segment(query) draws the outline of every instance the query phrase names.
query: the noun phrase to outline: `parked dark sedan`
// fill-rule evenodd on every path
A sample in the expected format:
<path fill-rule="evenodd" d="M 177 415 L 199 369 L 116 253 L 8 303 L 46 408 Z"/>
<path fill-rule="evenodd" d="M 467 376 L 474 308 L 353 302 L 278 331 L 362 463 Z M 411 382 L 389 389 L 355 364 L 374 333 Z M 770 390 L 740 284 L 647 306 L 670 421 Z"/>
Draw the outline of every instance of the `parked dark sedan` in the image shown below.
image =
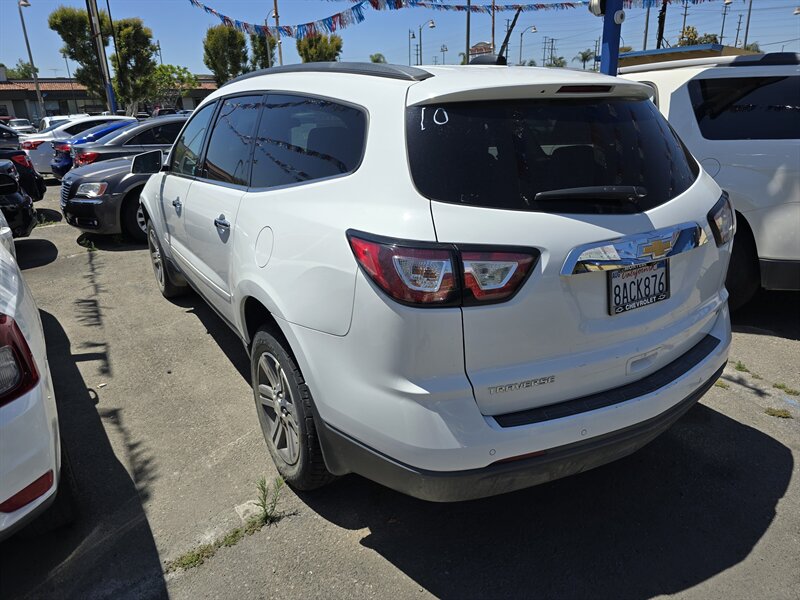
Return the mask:
<path fill-rule="evenodd" d="M 0 208 L 6 220 L 14 238 L 29 236 L 36 223 L 36 213 L 31 198 L 20 187 L 18 174 L 14 164 L 10 160 L 2 159 L 0 163 Z"/>
<path fill-rule="evenodd" d="M 31 197 L 34 202 L 41 200 L 46 192 L 46 184 L 44 179 L 35 169 L 33 164 L 25 151 L 21 150 L 8 150 L 0 149 L 0 159 L 12 160 L 19 175 L 20 187 Z"/>
<path fill-rule="evenodd" d="M 136 241 L 143 242 L 146 238 L 146 224 L 139 203 L 139 195 L 150 175 L 145 173 L 131 173 L 131 157 L 122 157 L 75 169 L 66 174 L 62 181 L 61 194 L 61 209 L 67 223 L 83 231 L 105 234 L 123 233 L 128 237 Z"/>
<path fill-rule="evenodd" d="M 159 117 L 136 123 L 121 129 L 93 143 L 82 144 L 73 148 L 73 167 L 75 168 L 105 160 L 138 154 L 159 149 L 165 152 L 169 151 L 187 119 L 186 116 L 171 115 L 163 117 Z"/>
<path fill-rule="evenodd" d="M 0 149 L 20 150 L 19 133 L 6 125 L 0 124 Z"/>

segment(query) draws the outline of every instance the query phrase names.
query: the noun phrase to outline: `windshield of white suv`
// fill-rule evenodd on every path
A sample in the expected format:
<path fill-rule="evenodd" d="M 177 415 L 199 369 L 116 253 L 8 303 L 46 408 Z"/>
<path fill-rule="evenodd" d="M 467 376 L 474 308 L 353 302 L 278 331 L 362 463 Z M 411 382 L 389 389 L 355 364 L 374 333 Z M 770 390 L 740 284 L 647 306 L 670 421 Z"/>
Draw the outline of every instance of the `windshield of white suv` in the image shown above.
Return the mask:
<path fill-rule="evenodd" d="M 10 125 L 15 126 L 24 127 L 31 126 L 30 122 L 26 119 L 13 119 L 10 121 Z"/>
<path fill-rule="evenodd" d="M 593 98 L 471 102 L 409 107 L 406 116 L 407 143 L 412 177 L 419 191 L 428 198 L 444 202 L 499 209 L 578 213 L 629 213 L 642 212 L 664 203 L 685 191 L 697 177 L 700 168 L 650 100 Z"/>

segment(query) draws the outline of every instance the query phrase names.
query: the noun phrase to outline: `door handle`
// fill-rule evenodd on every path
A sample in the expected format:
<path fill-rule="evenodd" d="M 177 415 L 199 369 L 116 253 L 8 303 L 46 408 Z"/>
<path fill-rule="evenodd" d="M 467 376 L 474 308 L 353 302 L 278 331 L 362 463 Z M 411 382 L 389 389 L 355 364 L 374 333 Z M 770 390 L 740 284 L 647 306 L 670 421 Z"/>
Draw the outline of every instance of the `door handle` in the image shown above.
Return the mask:
<path fill-rule="evenodd" d="M 174 207 L 178 209 L 181 208 L 182 204 L 180 200 L 178 199 L 176 199 L 172 201 L 173 208 Z"/>
<path fill-rule="evenodd" d="M 222 215 L 218 218 L 214 219 L 214 225 L 219 228 L 228 229 L 230 228 L 230 224 L 224 217 L 224 215 Z"/>

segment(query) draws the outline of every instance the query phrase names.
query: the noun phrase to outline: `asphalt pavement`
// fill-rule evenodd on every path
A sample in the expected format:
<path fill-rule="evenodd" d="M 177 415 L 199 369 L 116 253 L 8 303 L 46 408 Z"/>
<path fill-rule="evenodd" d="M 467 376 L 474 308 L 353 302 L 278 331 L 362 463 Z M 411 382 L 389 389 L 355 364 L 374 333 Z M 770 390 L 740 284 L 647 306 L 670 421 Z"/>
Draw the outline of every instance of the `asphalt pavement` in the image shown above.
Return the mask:
<path fill-rule="evenodd" d="M 720 383 L 669 431 L 634 455 L 593 471 L 520 492 L 484 500 L 445 505 L 414 500 L 353 475 L 309 495 L 284 489 L 278 508 L 284 518 L 225 548 L 196 568 L 167 572 L 166 564 L 242 525 L 242 507 L 256 498 L 256 480 L 277 476 L 260 435 L 249 380 L 249 361 L 241 342 L 198 297 L 191 295 L 171 303 L 157 292 L 146 249 L 113 236 L 85 236 L 62 221 L 58 209 L 58 188 L 53 185 L 37 208 L 52 224 L 36 228 L 30 238 L 16 242 L 19 264 L 41 311 L 63 434 L 78 482 L 80 514 L 74 526 L 36 538 L 15 537 L 0 545 L 0 597 L 5 598 L 503 598 L 800 598 L 800 398 L 774 386 L 800 390 L 800 293 L 763 293 L 735 318 L 731 360 Z M 774 417 L 766 411 L 787 411 L 792 418 Z"/>

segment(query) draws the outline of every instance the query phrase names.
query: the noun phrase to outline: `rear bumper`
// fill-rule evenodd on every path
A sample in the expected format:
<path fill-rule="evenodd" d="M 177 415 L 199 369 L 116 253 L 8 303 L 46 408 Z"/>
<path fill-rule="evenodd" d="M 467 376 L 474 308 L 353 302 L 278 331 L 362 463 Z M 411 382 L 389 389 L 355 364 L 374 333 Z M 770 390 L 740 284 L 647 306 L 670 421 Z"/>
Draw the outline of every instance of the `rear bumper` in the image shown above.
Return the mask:
<path fill-rule="evenodd" d="M 27 200 L 20 204 L 11 204 L 2 206 L 2 211 L 11 230 L 14 238 L 28 237 L 36 224 L 36 212 L 31 201 Z"/>
<path fill-rule="evenodd" d="M 670 427 L 698 401 L 722 374 L 724 365 L 687 397 L 660 414 L 643 422 L 600 436 L 550 449 L 538 456 L 509 462 L 496 463 L 483 468 L 452 472 L 442 472 L 419 469 L 397 461 L 362 444 L 318 419 L 318 432 L 328 468 L 335 473 L 354 472 L 400 492 L 428 501 L 447 502 L 470 500 L 509 492 L 529 487 L 595 468 L 631 454 L 651 441 Z"/>
<path fill-rule="evenodd" d="M 759 259 L 762 287 L 769 290 L 781 290 L 796 291 L 800 290 L 800 261 L 796 260 L 785 260 Z"/>

